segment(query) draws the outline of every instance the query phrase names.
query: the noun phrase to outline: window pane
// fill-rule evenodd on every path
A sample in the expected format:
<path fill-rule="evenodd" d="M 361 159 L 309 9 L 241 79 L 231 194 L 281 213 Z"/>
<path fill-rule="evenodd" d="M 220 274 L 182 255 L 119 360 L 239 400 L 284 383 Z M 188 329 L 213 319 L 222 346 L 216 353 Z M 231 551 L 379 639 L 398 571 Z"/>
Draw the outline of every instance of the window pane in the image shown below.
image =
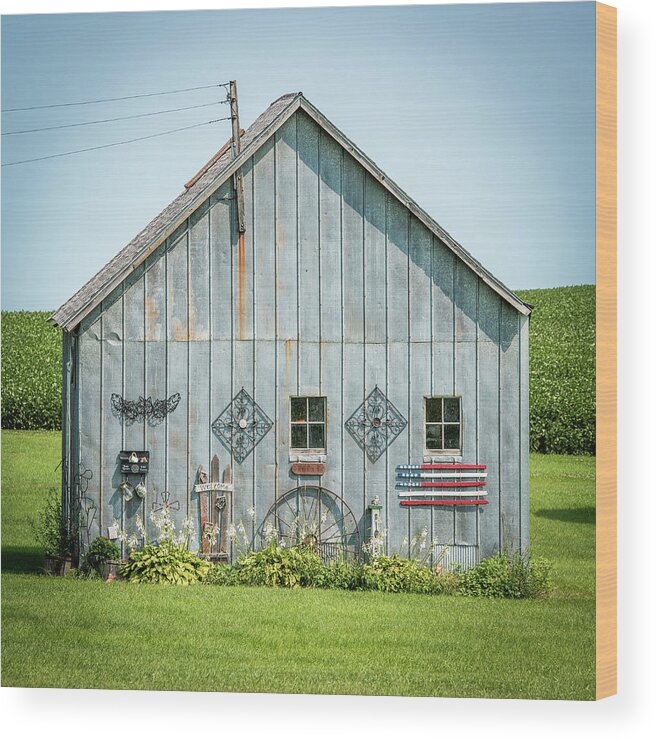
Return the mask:
<path fill-rule="evenodd" d="M 426 424 L 426 449 L 442 449 L 442 429 L 441 425 L 433 424 Z"/>
<path fill-rule="evenodd" d="M 428 398 L 426 401 L 426 422 L 438 422 L 442 420 L 442 398 Z"/>
<path fill-rule="evenodd" d="M 322 397 L 308 398 L 309 416 L 308 415 L 309 421 L 319 421 L 323 422 L 325 419 L 325 399 Z"/>
<path fill-rule="evenodd" d="M 291 428 L 291 447 L 303 449 L 308 447 L 307 442 L 307 426 L 303 424 L 293 424 Z"/>
<path fill-rule="evenodd" d="M 306 421 L 306 398 L 291 398 L 291 421 Z"/>
<path fill-rule="evenodd" d="M 444 427 L 444 449 L 460 449 L 460 429 L 459 425 L 446 424 Z"/>
<path fill-rule="evenodd" d="M 444 398 L 444 421 L 456 422 L 460 421 L 460 398 Z"/>
<path fill-rule="evenodd" d="M 325 448 L 325 437 L 324 433 L 325 427 L 323 424 L 309 424 L 309 448 Z"/>

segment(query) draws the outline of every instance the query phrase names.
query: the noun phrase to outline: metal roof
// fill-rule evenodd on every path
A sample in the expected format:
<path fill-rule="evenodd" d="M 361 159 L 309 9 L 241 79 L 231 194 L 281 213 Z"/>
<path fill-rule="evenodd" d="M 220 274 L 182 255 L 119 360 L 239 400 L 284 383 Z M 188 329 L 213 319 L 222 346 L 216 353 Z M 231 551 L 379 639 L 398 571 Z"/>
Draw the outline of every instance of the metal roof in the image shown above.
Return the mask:
<path fill-rule="evenodd" d="M 241 136 L 241 153 L 233 159 L 230 147 L 223 147 L 224 151 L 213 157 L 187 185 L 184 191 L 176 198 L 112 259 L 50 317 L 50 322 L 70 331 L 86 316 L 119 284 L 137 267 L 199 206 L 256 152 L 259 147 L 300 108 L 341 145 L 373 176 L 485 282 L 509 303 L 524 315 L 528 315 L 532 309 L 487 270 L 422 209 L 370 159 L 299 92 L 283 95 L 270 105 Z"/>

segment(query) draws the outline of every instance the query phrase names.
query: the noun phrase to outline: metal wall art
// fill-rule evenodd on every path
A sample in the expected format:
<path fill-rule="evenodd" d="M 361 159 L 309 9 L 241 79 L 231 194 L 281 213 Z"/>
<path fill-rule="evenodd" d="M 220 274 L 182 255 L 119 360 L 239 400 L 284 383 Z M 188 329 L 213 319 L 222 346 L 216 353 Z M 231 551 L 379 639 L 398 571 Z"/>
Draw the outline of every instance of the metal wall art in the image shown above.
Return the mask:
<path fill-rule="evenodd" d="M 272 427 L 273 422 L 243 387 L 212 424 L 212 429 L 231 451 L 234 458 L 238 463 L 242 463 Z"/>
<path fill-rule="evenodd" d="M 344 424 L 346 428 L 371 461 L 375 462 L 407 425 L 407 421 L 398 410 L 376 386 L 365 400 Z"/>
<path fill-rule="evenodd" d="M 178 512 L 180 509 L 180 504 L 179 500 L 170 501 L 170 494 L 168 491 L 164 491 L 159 494 L 159 499 L 152 503 L 152 508 L 153 512 L 177 510 Z"/>
<path fill-rule="evenodd" d="M 77 511 L 79 527 L 80 543 L 83 549 L 88 548 L 91 538 L 91 533 L 96 517 L 97 511 L 97 507 L 92 498 L 86 496 L 90 481 L 93 477 L 92 471 L 86 468 L 84 464 L 80 464 L 76 473 L 73 478 L 75 486 L 77 490 Z"/>
<path fill-rule="evenodd" d="M 177 407 L 181 398 L 180 393 L 175 393 L 167 399 L 158 399 L 152 400 L 152 397 L 145 398 L 140 395 L 137 401 L 132 401 L 125 399 L 119 394 L 111 394 L 111 400 L 112 406 L 115 412 L 125 420 L 131 423 L 147 420 L 157 424 L 163 421 L 166 416 L 174 411 Z"/>

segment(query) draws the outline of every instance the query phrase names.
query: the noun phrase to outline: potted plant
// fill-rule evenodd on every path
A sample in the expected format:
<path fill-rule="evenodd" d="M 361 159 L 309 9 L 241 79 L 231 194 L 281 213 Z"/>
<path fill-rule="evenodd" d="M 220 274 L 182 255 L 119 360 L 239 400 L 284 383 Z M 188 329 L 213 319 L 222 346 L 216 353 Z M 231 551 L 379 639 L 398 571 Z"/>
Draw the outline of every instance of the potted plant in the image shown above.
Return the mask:
<path fill-rule="evenodd" d="M 55 575 L 65 575 L 73 566 L 73 556 L 75 551 L 76 533 L 63 515 L 60 495 L 56 489 L 50 489 L 46 503 L 33 524 L 36 540 L 45 552 L 44 568 L 46 572 Z"/>
<path fill-rule="evenodd" d="M 85 556 L 84 566 L 86 571 L 93 571 L 106 580 L 115 580 L 118 575 L 118 570 L 121 564 L 120 555 L 120 550 L 117 544 L 105 537 L 98 536 L 90 543 L 89 548 Z"/>

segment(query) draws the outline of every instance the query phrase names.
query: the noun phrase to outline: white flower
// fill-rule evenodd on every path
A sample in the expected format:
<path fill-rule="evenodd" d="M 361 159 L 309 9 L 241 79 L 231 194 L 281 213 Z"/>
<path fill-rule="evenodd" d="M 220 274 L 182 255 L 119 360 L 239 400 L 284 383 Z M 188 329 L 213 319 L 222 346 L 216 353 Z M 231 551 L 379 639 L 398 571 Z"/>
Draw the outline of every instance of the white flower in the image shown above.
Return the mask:
<path fill-rule="evenodd" d="M 255 518 L 256 513 L 255 508 L 256 507 L 252 506 L 247 509 L 247 512 L 251 519 L 254 520 Z"/>

